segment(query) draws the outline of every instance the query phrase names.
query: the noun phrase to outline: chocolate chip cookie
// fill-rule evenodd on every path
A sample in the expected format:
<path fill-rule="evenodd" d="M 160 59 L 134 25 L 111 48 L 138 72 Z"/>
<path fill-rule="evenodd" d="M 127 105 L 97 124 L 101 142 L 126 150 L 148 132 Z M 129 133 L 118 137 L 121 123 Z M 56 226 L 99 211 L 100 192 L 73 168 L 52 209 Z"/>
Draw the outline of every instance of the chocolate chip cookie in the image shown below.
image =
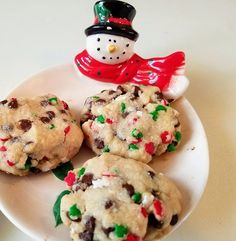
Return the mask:
<path fill-rule="evenodd" d="M 79 150 L 83 139 L 83 135 L 81 130 L 72 116 L 66 102 L 62 101 L 57 97 L 53 95 L 46 95 L 29 99 L 25 98 L 10 98 L 0 102 L 0 170 L 16 175 L 24 176 L 32 172 L 47 171 L 54 168 L 60 164 L 69 161 Z"/>
<path fill-rule="evenodd" d="M 161 93 L 157 87 L 128 84 L 119 86 L 116 90 L 105 90 L 98 94 L 87 99 L 83 109 L 81 123 L 85 138 L 89 146 L 96 154 L 100 154 L 104 152 L 109 152 L 123 157 L 130 158 L 147 163 L 151 161 L 154 155 L 159 155 L 167 151 L 175 151 L 177 146 L 181 139 L 180 124 L 178 117 L 178 112 L 172 108 L 169 104 L 163 97 Z"/>
<path fill-rule="evenodd" d="M 88 160 L 82 167 L 69 172 L 65 180 L 71 192 L 63 197 L 61 201 L 61 208 L 60 212 L 63 223 L 70 228 L 71 238 L 75 241 L 91 241 L 95 240 L 106 241 L 118 240 L 127 241 L 150 241 L 162 236 L 170 230 L 178 221 L 181 210 L 181 205 L 180 201 L 181 197 L 180 193 L 175 185 L 162 174 L 158 174 L 146 164 L 130 159 L 125 159 L 121 157 L 107 153 L 105 153 L 100 156 Z"/>

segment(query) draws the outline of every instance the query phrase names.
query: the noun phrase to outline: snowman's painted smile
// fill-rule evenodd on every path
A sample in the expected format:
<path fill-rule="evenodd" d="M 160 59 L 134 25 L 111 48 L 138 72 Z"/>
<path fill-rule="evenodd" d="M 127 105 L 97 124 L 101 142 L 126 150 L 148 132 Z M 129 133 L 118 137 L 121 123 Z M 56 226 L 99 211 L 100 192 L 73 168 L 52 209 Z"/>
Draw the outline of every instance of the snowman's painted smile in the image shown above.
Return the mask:
<path fill-rule="evenodd" d="M 97 61 L 108 64 L 116 64 L 121 63 L 126 61 L 133 55 L 134 41 L 124 37 L 114 35 L 102 34 L 98 34 L 96 35 L 92 35 L 87 37 L 87 50 L 90 56 L 97 60 Z"/>

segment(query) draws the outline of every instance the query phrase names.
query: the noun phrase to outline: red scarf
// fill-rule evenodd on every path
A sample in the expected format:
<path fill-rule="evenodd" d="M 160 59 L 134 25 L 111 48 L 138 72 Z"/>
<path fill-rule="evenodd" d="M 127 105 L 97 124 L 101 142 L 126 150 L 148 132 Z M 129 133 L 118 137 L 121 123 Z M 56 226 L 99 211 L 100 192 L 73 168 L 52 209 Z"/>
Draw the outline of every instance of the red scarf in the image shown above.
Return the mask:
<path fill-rule="evenodd" d="M 117 84 L 121 84 L 127 82 L 132 82 L 137 84 L 152 85 L 159 87 L 161 91 L 162 90 L 168 87 L 172 76 L 180 75 L 184 74 L 183 73 L 185 62 L 185 56 L 183 52 L 176 52 L 166 57 L 159 58 L 145 59 L 142 58 L 135 53 L 128 61 L 118 64 L 111 65 L 102 63 L 94 59 L 84 50 L 75 57 L 75 62 L 77 66 L 81 73 L 91 78 L 99 81 L 116 83 Z"/>

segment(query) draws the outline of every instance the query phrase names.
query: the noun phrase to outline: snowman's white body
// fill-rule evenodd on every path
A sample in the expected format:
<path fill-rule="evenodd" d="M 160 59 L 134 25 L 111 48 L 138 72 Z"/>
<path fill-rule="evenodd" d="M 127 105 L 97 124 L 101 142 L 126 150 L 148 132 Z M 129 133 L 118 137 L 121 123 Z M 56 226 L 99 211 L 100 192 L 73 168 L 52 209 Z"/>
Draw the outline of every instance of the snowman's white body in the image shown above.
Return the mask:
<path fill-rule="evenodd" d="M 109 34 L 94 34 L 87 37 L 86 42 L 86 49 L 89 55 L 96 60 L 104 64 L 114 65 L 117 64 L 122 63 L 128 60 L 133 56 L 134 52 L 134 48 L 135 42 L 125 37 Z M 165 89 L 162 91 L 166 99 L 173 99 L 175 100 L 182 96 L 186 90 L 189 84 L 189 80 L 183 75 L 173 76 L 167 89 Z M 88 80 L 89 78 L 87 76 L 83 76 L 80 71 L 80 76 L 82 75 L 84 79 Z"/>

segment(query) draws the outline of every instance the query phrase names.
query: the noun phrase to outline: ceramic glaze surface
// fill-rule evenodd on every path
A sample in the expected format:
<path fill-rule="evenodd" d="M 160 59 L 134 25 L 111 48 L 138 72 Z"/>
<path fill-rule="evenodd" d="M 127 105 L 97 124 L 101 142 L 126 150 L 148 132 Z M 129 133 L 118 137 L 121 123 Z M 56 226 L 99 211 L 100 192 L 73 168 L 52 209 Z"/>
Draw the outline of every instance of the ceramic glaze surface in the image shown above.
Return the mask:
<path fill-rule="evenodd" d="M 96 60 L 102 62 L 100 63 L 109 64 L 118 64 L 127 61 L 133 54 L 134 44 L 135 42 L 127 38 L 119 36 L 107 34 L 94 34 L 96 35 L 91 35 L 87 37 L 86 44 L 86 48 L 89 55 Z"/>

